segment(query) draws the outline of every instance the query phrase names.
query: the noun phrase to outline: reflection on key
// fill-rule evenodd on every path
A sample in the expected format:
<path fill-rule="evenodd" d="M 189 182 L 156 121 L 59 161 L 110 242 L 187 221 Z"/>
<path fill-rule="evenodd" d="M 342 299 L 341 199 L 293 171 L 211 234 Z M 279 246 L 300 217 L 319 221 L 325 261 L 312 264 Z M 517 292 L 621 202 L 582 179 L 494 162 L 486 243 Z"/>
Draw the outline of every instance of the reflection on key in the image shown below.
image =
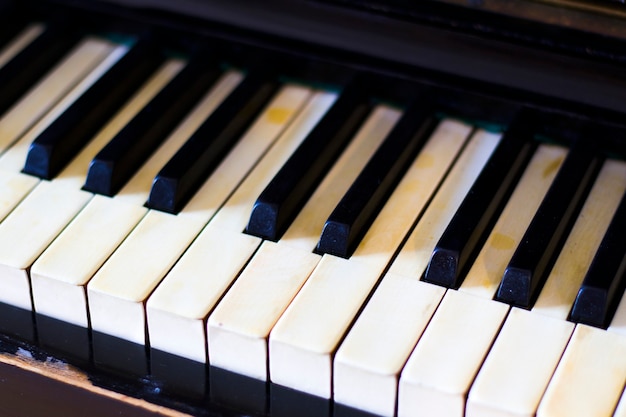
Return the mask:
<path fill-rule="evenodd" d="M 507 305 L 491 300 L 509 259 L 532 217 L 533 209 L 539 206 L 566 154 L 565 149 L 548 145 L 541 145 L 535 153 L 492 231 L 459 290 L 447 292 L 428 327 L 410 357 L 401 375 L 399 388 L 398 413 L 403 416 L 412 415 L 425 416 L 438 415 L 462 416 L 465 408 L 465 398 L 472 382 L 508 311 Z M 424 268 L 430 254 L 426 253 L 422 268 Z M 525 212 L 517 209 L 521 206 L 526 206 Z"/>
<path fill-rule="evenodd" d="M 365 87 L 362 82 L 353 81 L 342 93 L 337 101 L 298 149 L 293 154 L 259 196 L 255 203 L 246 229 L 247 233 L 266 239 L 277 240 L 282 234 L 312 192 L 322 179 L 370 111 L 371 105 L 365 95 Z"/>
<path fill-rule="evenodd" d="M 188 113 L 197 103 L 207 90 L 217 79 L 221 73 L 212 60 L 205 56 L 198 56 L 189 62 L 171 82 L 159 92 L 144 109 L 109 142 L 94 158 L 90 165 L 85 182 L 84 189 L 96 193 L 111 196 L 118 192 Z"/>
<path fill-rule="evenodd" d="M 333 385 L 335 401 L 378 414 L 393 415 L 395 407 L 398 376 L 406 360 L 444 293 L 444 289 L 419 282 L 426 265 L 426 257 L 421 271 L 411 271 L 411 275 L 387 274 L 339 348 L 334 363 L 334 376 Z M 383 250 L 364 250 L 359 247 L 351 261 L 356 262 L 377 259 L 375 278 L 390 260 L 394 252 L 419 215 L 422 208 L 453 162 L 454 164 L 408 239 L 413 241 L 422 234 L 433 237 L 421 241 L 422 248 L 430 247 L 431 251 L 452 215 L 499 141 L 499 135 L 478 130 L 469 140 L 464 150 L 460 151 L 471 130 L 469 126 L 445 120 L 423 149 L 384 208 L 388 216 L 398 216 L 405 218 L 404 230 L 397 228 L 393 222 L 383 220 L 382 213 L 372 227 L 378 227 L 377 234 L 371 234 L 373 240 L 381 236 L 383 230 L 390 228 L 398 231 L 396 243 Z M 419 256 L 420 251 L 412 244 L 406 244 L 401 251 L 406 256 Z M 415 296 L 414 300 L 406 299 L 407 293 L 397 300 L 390 297 L 404 289 Z M 422 196 L 421 201 L 411 197 L 417 184 L 422 184 Z M 353 316 L 342 316 L 344 333 Z M 371 283 L 357 294 L 367 295 L 371 287 Z M 392 303 L 394 308 L 385 310 L 381 305 Z M 343 277 L 337 275 L 335 285 L 339 285 Z M 457 151 L 460 157 L 455 162 Z"/>
<path fill-rule="evenodd" d="M 321 257 L 312 253 L 324 221 L 335 205 L 400 116 L 397 110 L 381 106 L 376 108 L 307 202 L 279 242 L 275 243 L 266 240 L 208 319 L 208 344 L 209 360 L 212 365 L 262 380 L 267 380 L 268 340 L 270 331 L 316 265 Z"/>

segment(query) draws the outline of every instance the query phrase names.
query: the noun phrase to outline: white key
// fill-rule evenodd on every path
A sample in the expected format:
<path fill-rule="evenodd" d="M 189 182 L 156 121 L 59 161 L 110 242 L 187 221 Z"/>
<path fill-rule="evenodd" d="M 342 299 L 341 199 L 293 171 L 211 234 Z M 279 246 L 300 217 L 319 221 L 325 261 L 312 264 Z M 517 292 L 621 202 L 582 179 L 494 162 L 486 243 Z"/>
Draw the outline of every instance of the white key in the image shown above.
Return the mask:
<path fill-rule="evenodd" d="M 151 347 L 156 349 L 200 362 L 207 362 L 205 324 L 204 320 L 231 283 L 260 244 L 260 239 L 237 232 L 231 232 L 209 224 L 202 232 L 160 284 L 147 302 L 147 320 Z M 283 88 L 256 123 L 269 134 L 251 134 L 259 130 L 253 128 L 239 143 L 222 166 L 230 165 L 239 167 L 250 166 L 258 159 L 261 151 L 270 145 L 272 139 L 290 123 L 311 96 L 311 89 L 291 85 Z M 218 169 L 185 208 L 185 212 L 196 214 L 205 212 L 207 207 L 216 207 L 220 202 L 209 203 L 200 201 L 220 194 L 212 190 L 225 187 L 236 178 L 227 169 Z"/>
<path fill-rule="evenodd" d="M 0 257 L 0 267 L 2 271 L 0 278 L 4 287 L 11 287 L 0 296 L 2 301 L 15 306 L 30 310 L 32 306 L 30 300 L 30 288 L 28 269 L 36 259 L 50 243 L 91 198 L 91 194 L 83 191 L 78 187 L 68 187 L 62 183 L 41 181 L 33 190 L 0 224 L 0 247 L 4 248 Z M 90 85 L 125 53 L 125 49 L 117 48 L 82 82 L 72 92 L 69 96 L 77 95 Z M 4 155 L 0 161 L 11 160 L 25 149 L 30 137 L 33 129 Z M 86 161 L 79 156 L 69 165 L 86 165 Z"/>
<path fill-rule="evenodd" d="M 611 416 L 622 394 L 626 380 L 626 337 L 615 333 L 579 324 L 576 328 L 572 337 L 542 400 L 539 406 L 537 417 Z"/>
<path fill-rule="evenodd" d="M 92 38 L 87 38 L 76 47 L 19 101 L 0 118 L 0 154 L 4 152 L 7 148 L 27 131 L 63 97 L 73 88 L 112 52 L 114 45 L 108 41 Z"/>
<path fill-rule="evenodd" d="M 398 392 L 398 416 L 446 416 L 464 416 L 466 395 L 479 367 L 482 362 L 508 311 L 508 305 L 458 291 L 448 290 L 423 335 L 410 357 L 401 374 Z"/>
<path fill-rule="evenodd" d="M 281 270 L 283 276 L 268 275 L 267 269 L 247 267 L 208 319 L 208 341 L 209 361 L 213 365 L 260 379 L 267 379 L 267 341 L 270 331 L 308 277 L 321 256 L 312 254 L 326 219 L 398 119 L 400 111 L 379 105 L 373 112 L 317 188 L 276 246 L 264 243 L 252 261 L 281 264 L 290 267 Z M 245 309 L 255 320 L 245 324 L 229 317 L 229 312 L 235 309 Z M 280 295 L 280 299 L 259 297 L 257 287 L 269 284 Z M 296 256 L 294 250 L 303 252 L 301 256 L 312 261 L 301 266 L 285 259 Z M 242 352 L 242 356 L 238 359 L 228 354 L 232 351 Z M 265 314 L 255 314 L 256 309 Z"/>
<path fill-rule="evenodd" d="M 573 331 L 574 324 L 566 321 L 545 316 L 513 307 L 470 391 L 468 399 L 467 417 L 488 416 L 534 416 L 539 403 Z"/>
<path fill-rule="evenodd" d="M 513 309 L 488 356 L 469 394 L 468 416 L 520 415 L 533 416 L 574 328 L 573 324 L 565 321 L 580 285 L 605 233 L 626 188 L 626 164 L 610 160 L 605 163 L 549 276 L 537 302 L 530 313 L 519 309 Z"/>
<path fill-rule="evenodd" d="M 12 59 L 43 32 L 45 29 L 44 25 L 40 24 L 31 24 L 23 30 L 0 51 L 0 67 L 2 67 Z"/>
<path fill-rule="evenodd" d="M 496 224 L 459 291 L 448 291 L 429 326 L 413 352 L 401 376 L 398 409 L 399 415 L 463 415 L 466 397 L 472 381 L 479 369 L 508 311 L 508 306 L 491 300 L 506 266 L 534 213 L 543 198 L 565 156 L 565 149 L 543 145 L 536 152 Z M 527 207 L 528 213 L 524 214 L 518 210 L 520 206 Z M 428 254 L 422 268 L 426 267 Z"/>
<path fill-rule="evenodd" d="M 392 415 L 395 409 L 398 375 L 433 312 L 426 309 L 421 315 L 405 312 L 417 308 L 413 301 L 395 300 L 382 291 L 385 287 L 389 274 L 376 291 L 339 349 L 334 363 L 334 395 L 335 401 L 378 414 Z M 412 256 L 418 257 L 430 253 L 491 153 L 497 144 L 499 136 L 480 131 L 473 138 L 429 205 L 402 251 L 406 259 Z M 402 184 L 390 199 L 384 209 L 395 202 L 399 204 L 390 211 L 392 217 L 406 215 L 408 219 L 403 235 L 412 226 L 421 206 L 410 198 L 416 194 L 412 188 L 402 189 Z M 466 130 L 448 131 L 444 128 L 441 135 L 435 134 L 424 150 L 424 155 L 436 155 L 430 145 L 441 146 L 440 152 L 452 158 L 464 142 L 464 138 L 469 132 L 469 125 Z M 405 286 L 409 286 L 417 293 L 428 299 L 428 306 L 437 306 L 445 291 L 440 288 L 436 290 L 418 283 L 423 270 L 415 269 Z M 353 260 L 359 260 L 359 252 L 369 253 L 388 254 L 379 265 L 386 265 L 400 240 L 386 250 L 358 250 Z M 404 322 L 420 330 L 407 330 L 395 324 Z M 387 388 L 373 392 L 372 388 L 384 380 Z M 446 137 L 453 132 L 450 139 L 457 137 L 455 147 L 445 141 Z M 386 311 L 373 307 L 386 304 L 396 306 Z M 426 180 L 425 174 L 415 171 L 414 179 Z M 373 240 L 380 239 L 381 234 L 371 230 Z M 436 164 L 445 169 L 445 163 L 438 162 L 440 158 L 434 158 Z M 379 222 L 382 230 L 388 230 L 390 225 Z M 386 343 L 391 338 L 399 339 L 394 343 Z M 423 162 L 416 161 L 416 166 L 423 166 Z M 434 177 L 432 181 L 434 187 L 438 181 Z M 414 173 L 409 171 L 407 179 Z"/>
<path fill-rule="evenodd" d="M 136 343 L 145 344 L 145 335 L 146 323 L 143 305 L 148 297 L 202 229 L 215 211 L 228 197 L 256 161 L 280 133 L 285 125 L 266 123 L 268 117 L 261 117 L 242 138 L 257 141 L 254 154 L 248 150 L 242 151 L 246 145 L 237 146 L 220 165 L 205 185 L 209 183 L 208 189 L 201 190 L 177 216 L 156 211 L 150 211 L 96 275 L 88 287 L 91 316 L 93 329 Z M 118 317 L 111 318 L 109 307 L 119 305 L 134 312 L 118 322 Z M 234 82 L 229 91 L 235 88 Z M 251 147 L 256 143 L 248 143 Z M 260 141 L 264 146 L 258 146 Z"/>
<path fill-rule="evenodd" d="M 399 374 L 414 346 L 429 322 L 445 292 L 444 288 L 399 275 L 387 274 L 337 352 L 334 362 L 333 397 L 335 402 L 347 405 L 380 415 L 393 416 L 395 411 Z"/>

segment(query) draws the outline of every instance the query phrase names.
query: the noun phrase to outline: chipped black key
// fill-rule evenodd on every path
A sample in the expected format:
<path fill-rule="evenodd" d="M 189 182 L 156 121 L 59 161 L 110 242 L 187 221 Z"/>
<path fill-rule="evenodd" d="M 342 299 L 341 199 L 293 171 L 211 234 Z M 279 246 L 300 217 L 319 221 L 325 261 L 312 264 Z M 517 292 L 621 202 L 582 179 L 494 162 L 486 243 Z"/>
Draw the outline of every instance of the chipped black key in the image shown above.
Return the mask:
<path fill-rule="evenodd" d="M 221 72 L 213 61 L 199 54 L 198 58 L 192 60 L 97 154 L 90 164 L 84 189 L 96 193 L 112 196 L 120 189 L 168 136 L 217 79 Z"/>
<path fill-rule="evenodd" d="M 0 114 L 4 113 L 10 107 L 45 74 L 76 44 L 81 37 L 71 28 L 56 25 L 48 28 L 22 50 L 5 65 L 0 68 Z"/>
<path fill-rule="evenodd" d="M 593 148 L 578 143 L 569 153 L 550 188 L 505 270 L 503 277 L 496 294 L 496 299 L 510 304 L 528 308 L 534 300 L 542 286 L 550 267 L 568 232 L 590 186 L 598 171 L 600 164 L 599 158 L 594 157 Z"/>
<path fill-rule="evenodd" d="M 347 258 L 354 249 L 358 241 L 369 226 L 419 150 L 430 136 L 437 123 L 427 96 L 423 97 L 405 111 L 403 116 L 377 150 L 326 221 L 316 250 L 321 253 L 326 253 Z"/>
<path fill-rule="evenodd" d="M 595 256 L 579 290 L 571 311 L 570 318 L 573 321 L 599 327 L 607 327 L 626 287 L 626 240 L 624 236 L 626 229 L 626 196 L 625 194 L 606 232 Z"/>
<path fill-rule="evenodd" d="M 532 142 L 534 121 L 528 113 L 522 113 L 513 122 L 507 130 L 502 139 L 478 177 L 436 245 L 426 270 L 424 280 L 451 288 L 456 288 L 461 282 L 461 272 L 465 267 L 471 255 L 489 231 L 488 226 L 499 213 L 532 155 L 535 147 Z"/>
<path fill-rule="evenodd" d="M 254 75 L 248 76 L 211 115 L 160 171 L 154 179 L 147 203 L 147 207 L 171 213 L 175 213 L 179 211 L 203 182 L 218 165 L 223 158 L 237 142 L 278 88 L 279 83 L 262 74 Z"/>
<path fill-rule="evenodd" d="M 246 232 L 265 239 L 277 240 L 317 186 L 372 109 L 372 104 L 365 94 L 366 87 L 361 81 L 354 81 L 343 91 L 338 99 L 292 155 L 260 195 L 254 204 Z"/>
<path fill-rule="evenodd" d="M 51 179 L 73 158 L 132 95 L 164 59 L 150 41 L 139 41 L 113 66 L 36 138 L 30 146 L 23 172 L 46 179 Z"/>

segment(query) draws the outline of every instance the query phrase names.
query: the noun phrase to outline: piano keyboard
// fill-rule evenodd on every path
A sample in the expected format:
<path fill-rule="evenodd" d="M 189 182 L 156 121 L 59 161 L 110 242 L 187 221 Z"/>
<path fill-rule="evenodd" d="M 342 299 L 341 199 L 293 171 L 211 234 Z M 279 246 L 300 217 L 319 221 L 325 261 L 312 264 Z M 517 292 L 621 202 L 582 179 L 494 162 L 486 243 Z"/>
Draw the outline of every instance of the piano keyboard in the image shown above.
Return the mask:
<path fill-rule="evenodd" d="M 166 51 L 147 38 L 68 34 L 45 22 L 26 26 L 0 49 L 0 82 L 17 86 L 0 95 L 0 225 L 0 343 L 28 343 L 87 369 L 130 380 L 150 381 L 161 392 L 195 403 L 194 413 L 205 414 L 206 398 L 243 414 L 273 415 L 490 416 L 624 416 L 626 408 L 626 258 L 623 235 L 626 204 L 626 154 L 597 145 L 593 126 L 573 120 L 576 139 L 557 131 L 545 137 L 541 110 L 518 109 L 504 126 L 500 120 L 474 120 L 438 107 L 437 88 L 413 88 L 410 94 L 385 93 L 385 79 L 368 74 L 352 73 L 349 81 L 322 88 L 319 78 L 259 65 L 237 66 L 204 46 L 193 51 Z M 14 69 L 18 65 L 33 68 L 24 76 Z M 219 379 L 238 381 L 227 390 Z M 229 397 L 248 397 L 235 406 Z"/>

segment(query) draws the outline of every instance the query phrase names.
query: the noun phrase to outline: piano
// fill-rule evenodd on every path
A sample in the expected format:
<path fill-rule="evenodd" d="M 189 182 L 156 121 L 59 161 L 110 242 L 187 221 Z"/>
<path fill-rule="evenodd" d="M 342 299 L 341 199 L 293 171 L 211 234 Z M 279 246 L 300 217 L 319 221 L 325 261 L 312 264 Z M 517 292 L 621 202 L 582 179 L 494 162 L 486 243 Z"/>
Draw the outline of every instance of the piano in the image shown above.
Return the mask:
<path fill-rule="evenodd" d="M 173 2 L 154 0 L 2 0 L 0 8 L 0 415 L 274 416 L 626 416 L 626 380 L 626 8 L 618 1 L 536 0 L 267 0 L 184 0 Z"/>

